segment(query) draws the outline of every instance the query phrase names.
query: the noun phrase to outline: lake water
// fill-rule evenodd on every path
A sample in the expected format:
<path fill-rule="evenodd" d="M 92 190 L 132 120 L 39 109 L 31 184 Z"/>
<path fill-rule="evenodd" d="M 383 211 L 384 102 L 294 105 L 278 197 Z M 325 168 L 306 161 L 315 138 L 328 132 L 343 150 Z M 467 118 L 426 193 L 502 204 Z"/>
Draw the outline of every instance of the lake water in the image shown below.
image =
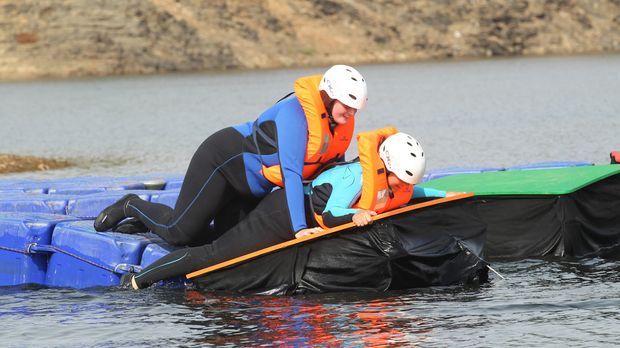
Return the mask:
<path fill-rule="evenodd" d="M 492 262 L 506 280 L 491 274 L 491 282 L 482 286 L 419 289 L 381 294 L 332 294 L 288 297 L 248 296 L 157 288 L 136 292 L 105 288 L 78 290 L 24 286 L 0 288 L 0 334 L 2 346 L 159 346 L 252 345 L 327 346 L 396 345 L 433 347 L 456 346 L 615 346 L 620 330 L 620 261 L 596 259 L 532 259 Z M 369 83 L 369 107 L 358 115 L 357 131 L 392 125 L 417 137 L 426 150 L 429 168 L 456 166 L 507 166 L 539 161 L 574 160 L 609 163 L 609 151 L 620 150 L 620 55 L 532 58 L 432 63 L 358 66 Z M 292 89 L 292 81 L 300 75 L 321 73 L 325 68 L 114 78 L 0 83 L 0 152 L 68 159 L 77 165 L 63 170 L 0 176 L 4 178 L 56 178 L 81 175 L 183 174 L 193 151 L 208 135 L 225 126 L 250 120 Z"/>

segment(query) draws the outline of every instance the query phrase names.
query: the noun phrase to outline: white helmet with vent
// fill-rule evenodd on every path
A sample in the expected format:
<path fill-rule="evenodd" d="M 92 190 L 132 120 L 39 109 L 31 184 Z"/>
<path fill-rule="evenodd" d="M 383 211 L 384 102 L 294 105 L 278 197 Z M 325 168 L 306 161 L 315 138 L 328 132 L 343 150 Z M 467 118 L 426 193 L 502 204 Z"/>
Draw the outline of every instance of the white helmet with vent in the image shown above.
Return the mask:
<path fill-rule="evenodd" d="M 422 179 L 425 169 L 425 158 L 423 149 L 417 140 L 408 134 L 402 133 L 397 133 L 388 137 L 379 147 L 379 156 L 383 161 L 388 171 L 392 172 L 401 180 L 409 184 L 416 184 Z"/>
<path fill-rule="evenodd" d="M 326 92 L 330 98 L 335 99 L 350 107 L 360 110 L 365 107 L 367 100 L 367 86 L 365 81 L 361 74 L 355 69 L 349 66 L 343 65 L 335 65 L 328 69 L 324 74 L 319 85 L 319 90 Z"/>

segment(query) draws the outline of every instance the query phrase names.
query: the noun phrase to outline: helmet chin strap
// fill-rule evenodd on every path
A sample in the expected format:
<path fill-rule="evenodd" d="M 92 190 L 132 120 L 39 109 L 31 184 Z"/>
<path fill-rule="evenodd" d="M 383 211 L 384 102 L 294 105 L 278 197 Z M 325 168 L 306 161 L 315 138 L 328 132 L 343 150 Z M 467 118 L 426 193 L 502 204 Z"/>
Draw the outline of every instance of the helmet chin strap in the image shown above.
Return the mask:
<path fill-rule="evenodd" d="M 393 199 L 394 197 L 394 191 L 391 184 L 390 185 L 389 175 L 392 173 L 388 171 L 387 176 L 386 174 L 386 179 L 388 188 L 388 192 L 390 199 Z"/>
<path fill-rule="evenodd" d="M 337 125 L 332 115 L 333 107 L 335 103 L 335 99 L 332 99 L 327 108 L 328 117 L 330 128 L 333 132 L 333 130 Z"/>
<path fill-rule="evenodd" d="M 329 119 L 333 121 L 333 118 L 332 113 L 334 105 L 336 100 L 335 99 L 331 99 L 331 102 L 330 100 L 329 104 L 326 109 L 327 113 L 328 113 Z"/>

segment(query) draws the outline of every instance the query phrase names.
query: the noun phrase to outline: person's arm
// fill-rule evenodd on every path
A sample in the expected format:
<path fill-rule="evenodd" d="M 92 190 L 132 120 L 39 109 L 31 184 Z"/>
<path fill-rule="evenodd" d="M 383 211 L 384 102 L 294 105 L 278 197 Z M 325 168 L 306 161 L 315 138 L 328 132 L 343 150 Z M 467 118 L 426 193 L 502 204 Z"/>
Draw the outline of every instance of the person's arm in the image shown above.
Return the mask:
<path fill-rule="evenodd" d="M 342 202 L 333 202 L 329 208 L 326 208 L 322 215 L 324 224 L 328 227 L 333 227 L 352 222 L 357 226 L 364 226 L 370 224 L 372 221 L 372 217 L 378 214 L 371 210 L 352 208 L 343 208 L 344 199 Z M 357 197 L 355 197 L 353 202 L 357 201 Z"/>
<path fill-rule="evenodd" d="M 302 178 L 302 174 L 306 150 L 308 134 L 308 128 L 305 117 L 302 110 L 292 110 L 283 107 L 278 113 L 275 119 L 276 129 L 276 138 L 278 150 L 278 155 L 283 183 L 290 220 L 291 230 L 294 233 L 306 228 L 307 226 L 305 217 Z"/>
<path fill-rule="evenodd" d="M 353 221 L 353 217 L 358 211 L 358 209 L 350 208 L 332 207 L 328 210 L 327 208 L 322 215 L 323 223 L 328 227 L 333 227 L 344 224 L 349 223 Z"/>
<path fill-rule="evenodd" d="M 358 200 L 361 190 L 361 169 L 354 165 L 346 165 L 343 167 L 335 167 L 322 174 L 321 179 L 313 189 L 320 191 L 323 196 L 327 197 L 325 207 L 321 216 L 324 224 L 328 227 L 333 227 L 347 223 L 352 222 L 354 215 L 358 213 L 360 209 L 350 208 Z"/>
<path fill-rule="evenodd" d="M 413 195 L 412 193 L 412 198 L 416 198 L 435 197 L 446 197 L 446 191 L 434 189 L 432 188 L 424 188 L 416 186 L 414 186 Z"/>
<path fill-rule="evenodd" d="M 445 197 L 452 197 L 452 196 L 464 193 L 465 192 L 456 192 L 446 191 L 430 188 L 423 188 L 416 186 L 414 186 L 413 195 L 412 193 L 412 198 L 438 197 L 442 198 Z"/>

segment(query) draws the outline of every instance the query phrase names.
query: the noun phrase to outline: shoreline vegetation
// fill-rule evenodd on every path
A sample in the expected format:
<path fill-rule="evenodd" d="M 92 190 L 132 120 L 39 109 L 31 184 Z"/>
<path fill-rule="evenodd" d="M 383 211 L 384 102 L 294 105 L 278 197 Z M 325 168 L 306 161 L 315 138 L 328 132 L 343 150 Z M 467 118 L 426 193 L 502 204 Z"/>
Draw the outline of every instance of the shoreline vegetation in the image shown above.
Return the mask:
<path fill-rule="evenodd" d="M 620 0 L 441 0 L 362 0 L 351 2 L 328 0 L 221 0 L 203 1 L 179 0 L 112 1 L 7 0 L 0 4 L 0 81 L 28 80 L 213 71 L 312 67 L 343 63 L 351 65 L 497 57 L 620 53 Z M 27 156 L 0 154 L 0 174 L 62 168 L 72 165 L 68 161 Z"/>
<path fill-rule="evenodd" d="M 42 171 L 54 169 L 60 169 L 72 166 L 69 161 L 45 158 L 33 156 L 29 156 L 6 154 L 0 154 L 0 174 L 14 173 L 23 172 Z"/>

